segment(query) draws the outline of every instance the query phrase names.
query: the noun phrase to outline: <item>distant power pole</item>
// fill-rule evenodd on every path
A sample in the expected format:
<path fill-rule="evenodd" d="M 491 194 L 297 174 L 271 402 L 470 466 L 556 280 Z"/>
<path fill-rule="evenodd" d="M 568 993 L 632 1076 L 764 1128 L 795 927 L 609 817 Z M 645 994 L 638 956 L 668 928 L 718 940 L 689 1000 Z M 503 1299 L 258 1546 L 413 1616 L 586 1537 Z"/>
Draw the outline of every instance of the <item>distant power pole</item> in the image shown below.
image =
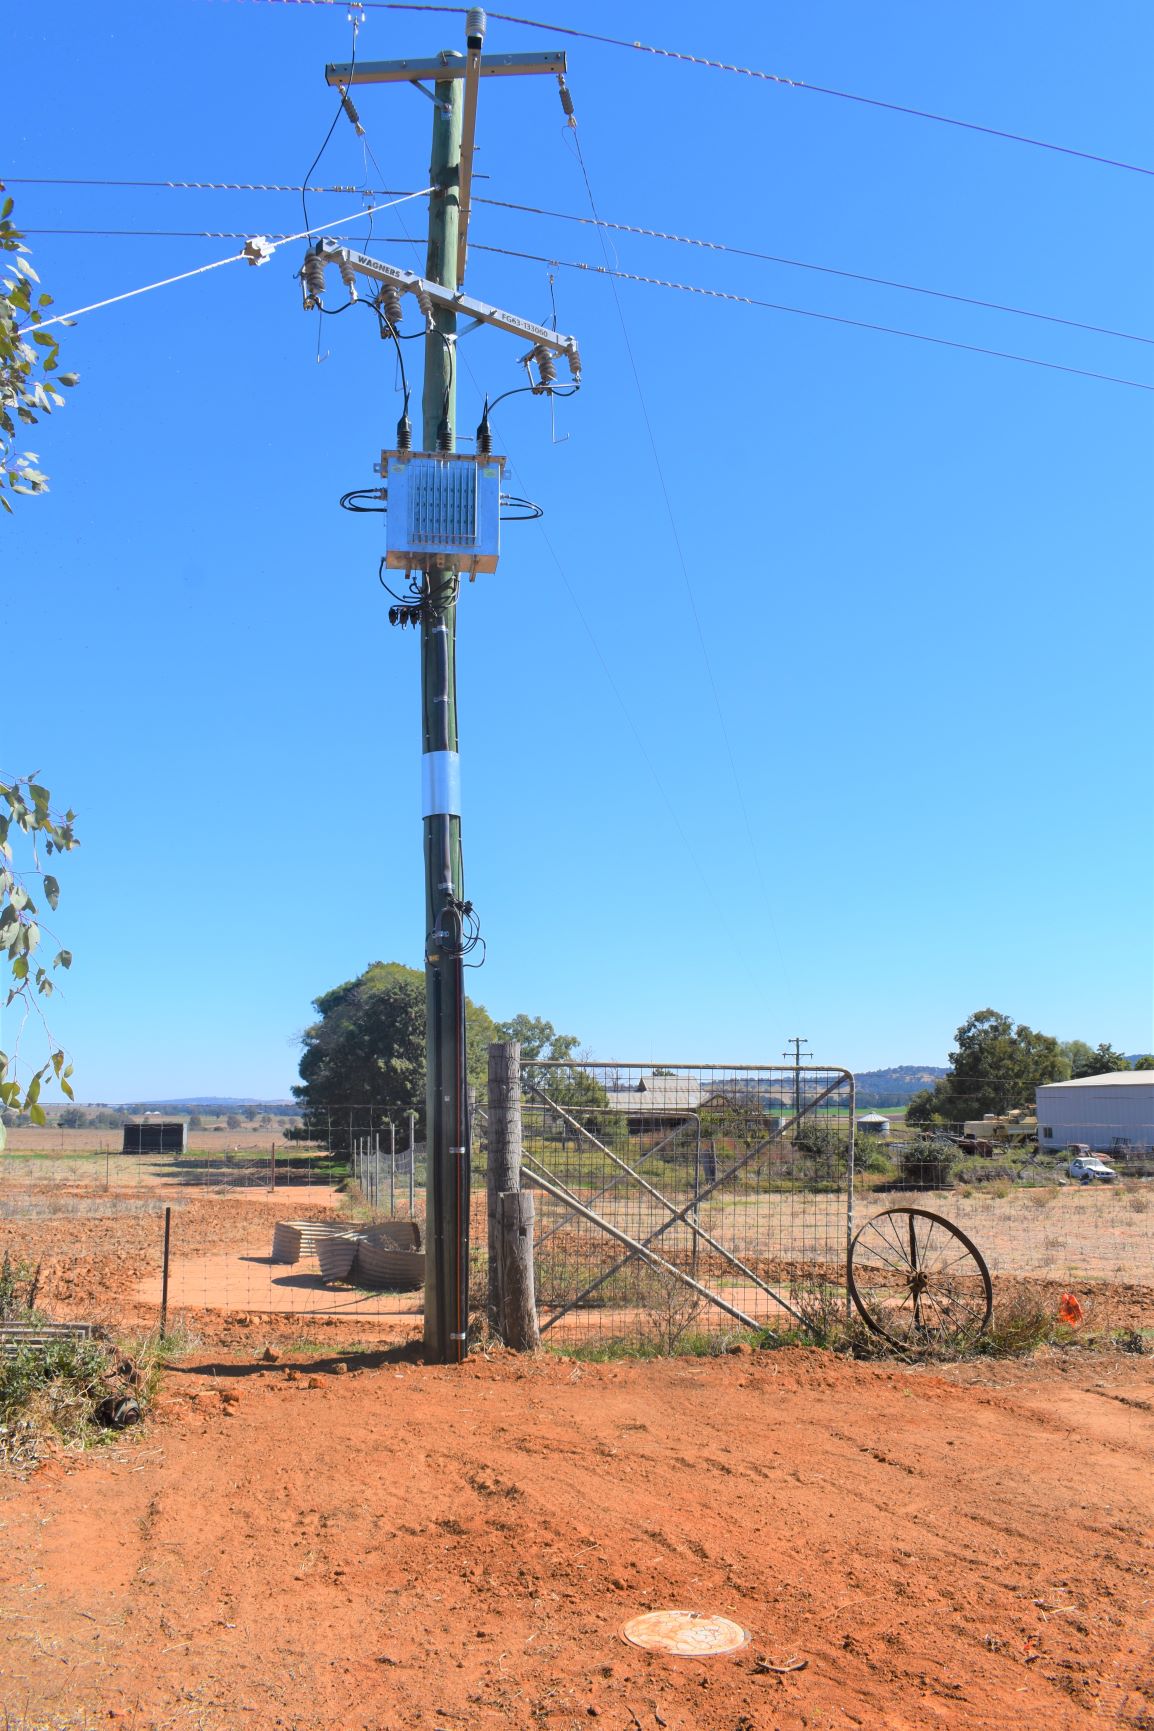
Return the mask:
<path fill-rule="evenodd" d="M 325 80 L 343 93 L 354 84 L 397 83 L 416 85 L 434 104 L 425 277 L 368 257 L 330 240 L 317 241 L 302 272 L 307 306 L 320 304 L 325 264 L 336 263 L 346 286 L 361 275 L 371 281 L 383 334 L 397 337 L 402 295 L 415 297 L 425 324 L 421 451 L 413 453 L 406 415 L 398 429 L 398 451 L 382 453 L 381 474 L 389 497 L 387 565 L 410 579 L 410 593 L 390 614 L 391 623 L 419 625 L 421 650 L 427 1080 L 426 1111 L 427 1172 L 425 1350 L 431 1362 L 463 1361 L 467 1349 L 470 1191 L 470 1131 L 466 1079 L 464 963 L 472 906 L 464 900 L 456 678 L 456 606 L 460 573 L 496 569 L 501 458 L 491 456 L 487 410 L 478 431 L 477 457 L 456 455 L 457 318 L 494 325 L 534 344 L 524 359 L 534 393 L 549 394 L 561 356 L 578 383 L 580 363 L 576 340 L 476 300 L 459 288 L 464 277 L 479 80 L 492 75 L 553 74 L 567 99 L 564 52 L 495 55 L 482 64 L 486 14 L 475 7 L 466 16 L 466 54 L 446 48 L 433 58 L 328 65 Z"/>
<path fill-rule="evenodd" d="M 793 1057 L 794 1079 L 794 1120 L 800 1119 L 802 1110 L 801 1065 L 802 1056 L 812 1057 L 812 1052 L 806 1049 L 804 1054 L 802 1049 L 806 1044 L 806 1036 L 795 1036 L 787 1040 L 787 1046 L 793 1046 L 792 1055 L 788 1050 L 782 1054 L 785 1058 Z"/>

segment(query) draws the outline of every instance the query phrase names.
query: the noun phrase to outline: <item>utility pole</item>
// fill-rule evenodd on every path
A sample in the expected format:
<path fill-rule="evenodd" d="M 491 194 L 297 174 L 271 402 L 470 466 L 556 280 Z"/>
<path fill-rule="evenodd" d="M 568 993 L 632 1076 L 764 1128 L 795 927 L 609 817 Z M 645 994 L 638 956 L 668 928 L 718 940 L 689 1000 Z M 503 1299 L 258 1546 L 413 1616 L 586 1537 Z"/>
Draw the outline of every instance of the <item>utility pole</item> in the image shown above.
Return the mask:
<path fill-rule="evenodd" d="M 468 1319 L 468 1276 L 470 1157 L 465 1105 L 465 1020 L 460 905 L 463 899 L 456 678 L 456 584 L 451 574 L 429 573 L 430 600 L 421 610 L 422 772 L 426 907 L 427 1151 L 425 1350 L 436 1363 L 460 1362 L 465 1356 Z M 463 84 L 459 78 L 435 83 L 426 277 L 451 289 L 456 289 Z M 456 364 L 455 357 L 456 314 L 435 306 L 426 332 L 422 419 L 424 452 L 455 449 Z M 443 50 L 442 61 L 461 58 Z"/>
<path fill-rule="evenodd" d="M 389 610 L 392 622 L 420 623 L 427 1067 L 426 1118 L 427 1170 L 425 1352 L 431 1362 L 458 1363 L 467 1355 L 470 1189 L 470 1134 L 466 1071 L 464 967 L 465 924 L 472 910 L 464 900 L 456 675 L 456 606 L 460 569 L 493 570 L 496 563 L 495 539 L 489 563 L 450 552 L 399 554 L 399 563 L 422 577 L 419 606 Z M 564 52 L 494 55 L 482 64 L 486 14 L 474 7 L 466 13 L 466 53 L 444 48 L 435 58 L 329 65 L 325 80 L 345 93 L 352 84 L 408 82 L 434 102 L 426 270 L 424 279 L 325 241 L 318 242 L 302 273 L 306 307 L 319 304 L 326 261 L 338 262 L 346 281 L 356 273 L 374 280 L 394 334 L 402 293 L 415 293 L 425 318 L 421 453 L 435 454 L 444 472 L 431 491 L 422 479 L 424 458 L 404 451 L 383 454 L 381 474 L 397 489 L 387 522 L 390 538 L 414 512 L 401 505 L 403 487 L 424 488 L 423 501 L 461 500 L 463 493 L 448 472 L 455 446 L 457 313 L 530 339 L 535 345 L 524 361 L 539 368 L 534 392 L 551 391 L 556 357 L 564 355 L 577 382 L 581 364 L 575 340 L 475 300 L 459 291 L 466 265 L 470 183 L 480 78 L 547 73 L 559 78 L 565 112 L 571 116 Z M 482 484 L 489 486 L 496 518 L 501 459 L 489 457 L 487 418 L 479 432 L 477 460 L 490 463 L 486 477 L 476 470 L 476 523 L 482 514 Z"/>
<path fill-rule="evenodd" d="M 787 1039 L 787 1046 L 793 1046 L 792 1055 L 788 1050 L 782 1054 L 785 1058 L 793 1057 L 794 1079 L 794 1121 L 800 1120 L 802 1111 L 801 1070 L 802 1047 L 806 1045 L 806 1036 L 796 1036 Z M 803 1056 L 812 1057 L 812 1052 L 807 1048 Z"/>

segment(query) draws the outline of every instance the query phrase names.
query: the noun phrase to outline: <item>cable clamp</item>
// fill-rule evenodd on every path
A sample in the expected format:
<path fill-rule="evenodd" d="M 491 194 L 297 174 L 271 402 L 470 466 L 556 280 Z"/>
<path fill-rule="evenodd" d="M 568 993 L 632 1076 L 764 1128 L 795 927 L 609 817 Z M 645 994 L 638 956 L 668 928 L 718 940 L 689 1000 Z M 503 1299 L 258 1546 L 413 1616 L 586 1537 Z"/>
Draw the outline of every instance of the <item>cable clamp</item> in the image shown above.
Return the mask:
<path fill-rule="evenodd" d="M 276 245 L 266 237 L 261 235 L 248 237 L 242 249 L 240 256 L 246 259 L 252 266 L 258 266 L 266 262 L 272 256 Z"/>

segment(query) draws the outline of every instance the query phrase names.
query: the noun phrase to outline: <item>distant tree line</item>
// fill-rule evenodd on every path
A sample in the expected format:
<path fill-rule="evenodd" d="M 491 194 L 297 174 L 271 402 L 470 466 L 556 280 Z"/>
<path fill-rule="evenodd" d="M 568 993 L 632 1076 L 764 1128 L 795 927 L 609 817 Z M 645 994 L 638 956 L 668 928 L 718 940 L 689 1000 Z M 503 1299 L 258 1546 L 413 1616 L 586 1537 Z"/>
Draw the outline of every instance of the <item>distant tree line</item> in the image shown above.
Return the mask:
<path fill-rule="evenodd" d="M 956 1032 L 956 1049 L 949 1054 L 949 1071 L 933 1085 L 911 1096 L 906 1122 L 919 1125 L 948 1124 L 1016 1110 L 1034 1110 L 1036 1088 L 1050 1083 L 1135 1069 L 1154 1069 L 1154 1055 L 1141 1056 L 1134 1062 L 1104 1041 L 1093 1047 L 1081 1040 L 1059 1041 L 990 1008 L 973 1013 Z"/>

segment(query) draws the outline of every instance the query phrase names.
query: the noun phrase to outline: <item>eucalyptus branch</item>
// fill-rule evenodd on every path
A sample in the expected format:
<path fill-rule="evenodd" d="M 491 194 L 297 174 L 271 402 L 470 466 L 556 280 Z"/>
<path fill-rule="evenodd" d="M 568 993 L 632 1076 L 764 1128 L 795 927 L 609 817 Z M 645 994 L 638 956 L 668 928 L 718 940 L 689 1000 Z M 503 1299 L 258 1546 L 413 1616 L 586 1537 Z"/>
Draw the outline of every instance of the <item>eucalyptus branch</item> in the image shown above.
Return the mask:
<path fill-rule="evenodd" d="M 55 1048 L 41 1002 L 54 993 L 53 971 L 71 967 L 72 952 L 60 947 L 46 963 L 40 941 L 46 933 L 39 920 L 39 907 L 28 886 L 28 878 L 38 878 L 37 892 L 54 912 L 59 903 L 60 887 L 56 877 L 40 866 L 40 846 L 47 860 L 55 854 L 69 852 L 79 845 L 74 829 L 75 814 L 71 809 L 62 814 L 53 811 L 50 792 L 33 777 L 0 777 L 0 961 L 5 962 L 10 980 L 4 1004 L 6 1010 L 19 1000 L 21 1006 L 20 1029 L 12 1056 L 0 1050 L 0 1105 L 27 1113 L 34 1123 L 43 1124 L 46 1116 L 39 1100 L 44 1085 L 54 1077 L 67 1099 L 74 1099 L 70 1078 L 73 1070 L 63 1049 Z M 20 1040 L 28 1015 L 34 1007 L 48 1037 L 49 1057 L 23 1081 L 16 1068 Z M 17 865 L 13 842 L 24 841 L 31 856 L 31 868 Z"/>

